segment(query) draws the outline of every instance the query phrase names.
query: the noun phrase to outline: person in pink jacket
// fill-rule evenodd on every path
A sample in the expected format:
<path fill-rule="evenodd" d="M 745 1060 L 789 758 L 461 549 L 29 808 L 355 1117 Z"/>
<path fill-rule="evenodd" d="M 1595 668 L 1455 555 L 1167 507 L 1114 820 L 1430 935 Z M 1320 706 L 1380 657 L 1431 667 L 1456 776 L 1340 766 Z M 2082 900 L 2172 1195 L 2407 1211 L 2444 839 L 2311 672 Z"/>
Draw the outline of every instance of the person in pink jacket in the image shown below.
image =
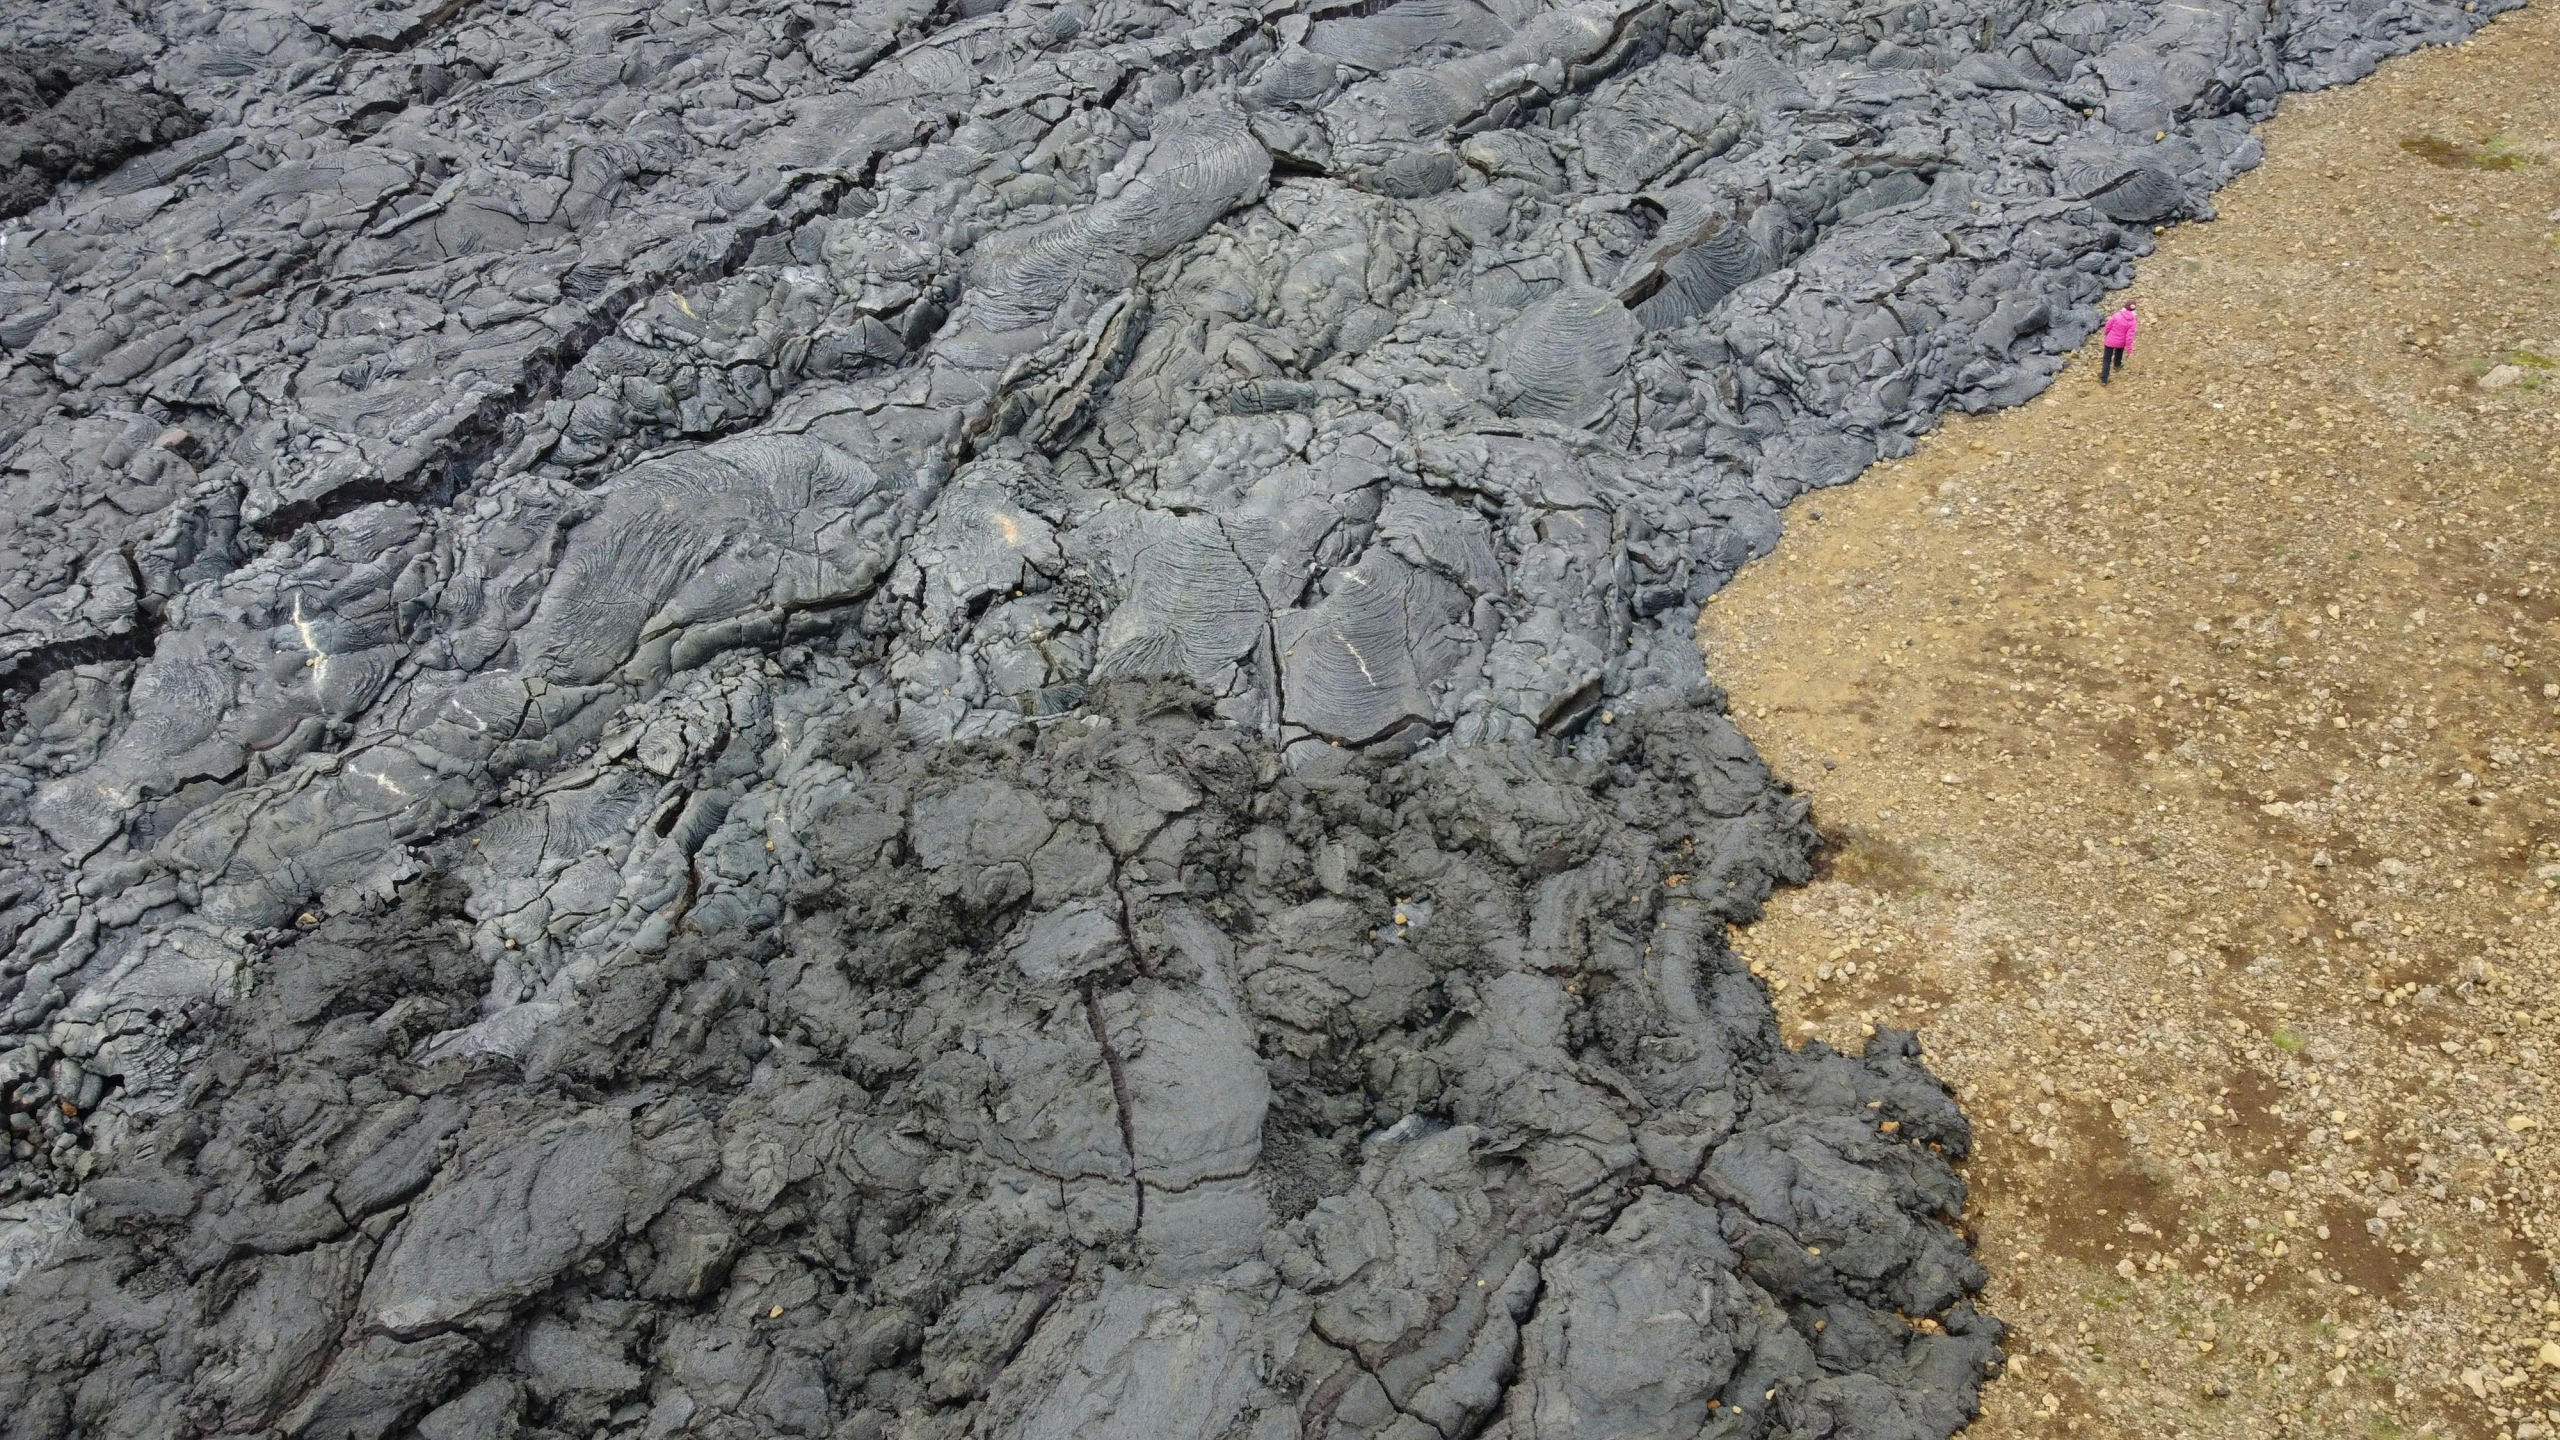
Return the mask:
<path fill-rule="evenodd" d="M 2124 369 L 2140 323 L 2132 304 L 2128 303 L 2105 320 L 2103 335 L 2104 352 L 2101 377 L 2102 385 L 2110 383 L 2113 371 Z"/>

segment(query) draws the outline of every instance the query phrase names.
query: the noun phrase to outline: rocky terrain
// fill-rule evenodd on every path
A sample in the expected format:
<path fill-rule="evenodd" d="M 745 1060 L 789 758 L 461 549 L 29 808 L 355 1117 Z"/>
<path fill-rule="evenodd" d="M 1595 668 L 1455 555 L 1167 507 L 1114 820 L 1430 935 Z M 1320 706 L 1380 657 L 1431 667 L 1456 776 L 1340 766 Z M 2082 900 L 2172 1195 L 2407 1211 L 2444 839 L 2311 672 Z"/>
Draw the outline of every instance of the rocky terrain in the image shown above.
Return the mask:
<path fill-rule="evenodd" d="M 0 16 L 17 220 L 0 233 L 0 685 L 0 1076 L 12 1135 L 0 1228 L 0 1435 L 1949 1435 L 2002 1362 L 1960 1223 L 1968 1126 L 1902 1032 L 1794 1049 L 1724 934 L 1810 867 L 1806 812 L 1724 716 L 1690 634 L 1699 604 L 1775 541 L 1787 502 L 1910 449 L 1945 411 L 2016 404 L 2046 385 L 2163 221 L 2206 215 L 2279 96 L 2469 32 L 2500 4 L 1716 6 L 1691 2 L 1278 4 L 182 4 L 139 13 L 65 0 Z"/>

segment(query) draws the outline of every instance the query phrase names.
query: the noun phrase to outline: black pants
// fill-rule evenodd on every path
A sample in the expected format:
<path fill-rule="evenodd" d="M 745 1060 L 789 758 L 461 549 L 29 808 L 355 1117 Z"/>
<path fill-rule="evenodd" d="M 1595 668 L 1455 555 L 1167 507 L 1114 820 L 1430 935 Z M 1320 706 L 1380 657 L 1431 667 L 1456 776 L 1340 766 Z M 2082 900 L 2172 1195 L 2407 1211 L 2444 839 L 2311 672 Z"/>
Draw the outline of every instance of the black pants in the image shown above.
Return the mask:
<path fill-rule="evenodd" d="M 2104 346 L 2104 355 L 2102 359 L 2102 384 L 2110 383 L 2112 372 L 2126 367 L 2126 347 L 2113 346 Z"/>

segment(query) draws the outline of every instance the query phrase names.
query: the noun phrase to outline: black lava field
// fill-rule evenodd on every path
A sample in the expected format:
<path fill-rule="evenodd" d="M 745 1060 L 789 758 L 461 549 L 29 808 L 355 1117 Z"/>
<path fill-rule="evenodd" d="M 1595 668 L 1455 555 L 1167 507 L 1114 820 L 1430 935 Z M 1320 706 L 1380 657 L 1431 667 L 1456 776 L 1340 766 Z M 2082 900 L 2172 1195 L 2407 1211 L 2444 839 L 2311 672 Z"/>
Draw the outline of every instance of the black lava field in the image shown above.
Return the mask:
<path fill-rule="evenodd" d="M 1802 0 L 1069 0 L 171 0 L 19 0 L 0 9 L 0 937 L 0 1437 L 1196 1437 L 1200 1440 L 1950 1436 L 2003 1362 L 1960 1222 L 1968 1125 L 1907 1034 L 1791 1050 L 1724 933 L 1811 869 L 1807 812 L 1728 720 L 1691 635 L 1700 602 L 1774 543 L 1788 502 L 1909 449 L 1940 418 L 2038 394 L 2165 222 L 2204 216 L 2280 97 L 2464 35 L 2512 0 Z"/>

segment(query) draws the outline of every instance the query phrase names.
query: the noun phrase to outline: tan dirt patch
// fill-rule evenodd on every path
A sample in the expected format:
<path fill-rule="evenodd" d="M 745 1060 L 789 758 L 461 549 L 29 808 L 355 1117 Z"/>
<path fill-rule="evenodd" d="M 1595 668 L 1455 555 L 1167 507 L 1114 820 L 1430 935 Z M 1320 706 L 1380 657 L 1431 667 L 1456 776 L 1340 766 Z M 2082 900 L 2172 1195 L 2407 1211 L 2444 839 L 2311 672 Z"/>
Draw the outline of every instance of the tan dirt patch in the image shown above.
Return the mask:
<path fill-rule="evenodd" d="M 1735 940 L 1776 985 L 1785 1025 L 1853 1048 L 1868 1024 L 1914 1027 L 1978 1127 L 1972 1223 L 2020 1364 L 1990 1389 L 1976 1436 L 2560 1436 L 2554 1260 L 2560 1018 L 2560 410 L 2560 0 L 2544 0 L 2463 46 L 2401 60 L 2358 87 L 2285 101 L 2262 168 L 2217 197 L 2221 220 L 2166 233 L 2132 294 L 2146 318 L 2129 374 L 2101 390 L 2094 343 L 2048 395 L 2014 412 L 1950 425 L 1913 456 L 1794 507 L 1785 544 L 1710 604 L 1700 635 L 1747 731 L 1810 798 L 1831 847 L 1819 877 Z"/>

